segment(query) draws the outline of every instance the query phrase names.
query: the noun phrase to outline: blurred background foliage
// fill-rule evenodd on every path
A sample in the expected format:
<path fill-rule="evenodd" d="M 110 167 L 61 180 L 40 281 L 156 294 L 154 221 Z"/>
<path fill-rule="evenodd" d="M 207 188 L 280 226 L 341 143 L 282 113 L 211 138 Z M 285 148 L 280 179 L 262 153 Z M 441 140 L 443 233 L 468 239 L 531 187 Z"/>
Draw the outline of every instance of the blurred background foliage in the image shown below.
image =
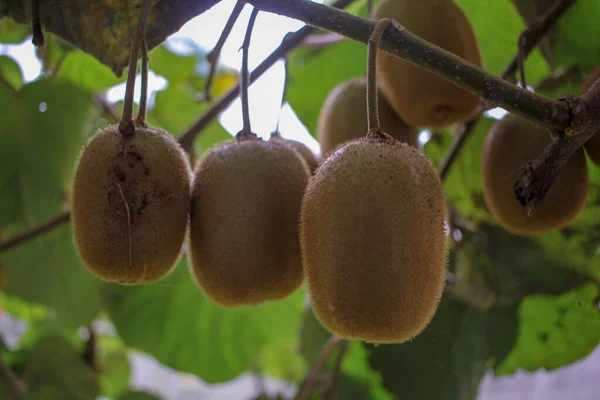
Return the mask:
<path fill-rule="evenodd" d="M 195 375 L 209 383 L 224 383 L 248 372 L 274 377 L 299 386 L 329 336 L 308 308 L 304 288 L 286 300 L 226 311 L 207 301 L 189 277 L 185 257 L 169 277 L 155 285 L 130 287 L 100 282 L 83 268 L 73 246 L 69 223 L 48 233 L 0 255 L 0 310 L 26 323 L 26 328 L 18 343 L 0 343 L 4 362 L 27 386 L 30 399 L 93 399 L 100 395 L 119 400 L 154 399 L 152 394 L 129 391 L 130 351 L 144 352 L 173 369 Z M 531 371 L 564 366 L 587 356 L 600 343 L 599 287 L 600 171 L 590 164 L 592 185 L 585 214 L 569 229 L 532 237 L 511 236 L 496 224 L 483 202 L 480 156 L 484 136 L 495 119 L 490 115 L 482 118 L 444 184 L 456 214 L 470 223 L 454 227 L 450 268 L 460 279 L 453 293 L 445 295 L 435 319 L 423 334 L 407 344 L 372 346 L 352 341 L 339 368 L 338 398 L 390 399 L 394 398 L 475 400 L 481 378 L 490 368 L 497 374 L 510 374 L 521 368 Z M 0 240 L 9 237 L 69 209 L 70 179 L 79 150 L 94 131 L 118 118 L 123 103 L 106 103 L 104 91 L 124 81 L 91 55 L 48 33 L 46 47 L 37 51 L 44 70 L 35 81 L 24 82 L 20 66 L 11 56 L 0 55 Z M 599 27 L 600 1 L 578 1 L 526 63 L 528 82 L 542 93 L 556 97 L 577 91 L 586 74 L 600 63 Z M 324 97 L 341 81 L 366 73 L 366 47 L 345 39 L 322 48 L 299 48 L 289 55 L 287 101 L 313 136 Z M 198 47 L 182 56 L 161 44 L 152 51 L 150 69 L 169 83 L 152 98 L 148 122 L 178 136 L 211 106 L 195 100 L 205 87 L 207 49 Z M 498 75 L 516 53 L 518 35 L 539 10 L 523 0 L 505 1 L 457 0 L 469 17 L 477 34 L 486 70 Z M 196 159 L 213 146 L 232 136 L 215 120 L 196 140 L 193 147 Z M 16 44 L 30 39 L 30 29 L 6 17 L 0 20 L 0 44 Z M 423 149 L 436 164 L 441 161 L 451 142 L 452 130 L 428 133 L 432 136 Z M 211 95 L 217 99 L 237 82 L 236 72 L 221 68 Z M 365 17 L 365 1 L 358 1 L 348 10 Z M 99 322 L 114 327 L 114 332 L 94 331 Z M 325 366 L 324 377 L 336 368 L 333 356 Z M 0 379 L 0 399 L 8 396 L 6 381 Z M 536 4 L 542 11 L 548 2 L 540 0 Z M 328 379 L 320 387 L 327 394 Z"/>

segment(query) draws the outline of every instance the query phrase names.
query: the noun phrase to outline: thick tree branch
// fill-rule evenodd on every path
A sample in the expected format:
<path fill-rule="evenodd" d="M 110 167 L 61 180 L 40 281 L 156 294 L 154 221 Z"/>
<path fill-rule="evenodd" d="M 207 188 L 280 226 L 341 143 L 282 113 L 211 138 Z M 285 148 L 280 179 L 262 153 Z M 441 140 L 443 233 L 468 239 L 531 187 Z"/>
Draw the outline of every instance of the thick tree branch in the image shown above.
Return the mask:
<path fill-rule="evenodd" d="M 483 98 L 488 106 L 500 106 L 514 113 L 536 121 L 558 131 L 562 131 L 570 125 L 569 105 L 564 102 L 544 97 L 518 87 L 495 76 L 451 53 L 431 44 L 398 25 L 386 30 L 381 43 L 381 50 L 426 69 L 469 90 Z M 300 20 L 319 28 L 339 33 L 354 40 L 367 43 L 375 22 L 320 4 L 304 0 L 243 0 L 260 9 Z"/>

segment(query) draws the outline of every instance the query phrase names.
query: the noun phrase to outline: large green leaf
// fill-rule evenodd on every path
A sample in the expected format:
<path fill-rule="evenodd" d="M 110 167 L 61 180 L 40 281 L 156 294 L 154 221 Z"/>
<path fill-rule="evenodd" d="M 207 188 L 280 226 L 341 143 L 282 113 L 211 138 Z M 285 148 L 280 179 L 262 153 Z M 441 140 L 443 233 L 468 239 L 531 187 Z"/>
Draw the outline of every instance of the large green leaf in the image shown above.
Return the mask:
<path fill-rule="evenodd" d="M 56 77 L 70 82 L 84 89 L 95 92 L 105 89 L 125 81 L 125 77 L 117 78 L 109 68 L 90 55 L 78 50 L 76 51 L 69 51 L 62 55 L 64 58 L 57 72 Z"/>
<path fill-rule="evenodd" d="M 127 345 L 151 354 L 164 364 L 179 370 L 196 374 L 208 382 L 223 382 L 253 368 L 261 370 L 267 367 L 259 362 L 270 346 L 285 346 L 296 349 L 296 336 L 302 313 L 302 290 L 284 301 L 268 302 L 258 307 L 244 307 L 232 310 L 225 310 L 215 305 L 202 294 L 190 276 L 186 261 L 182 260 L 172 274 L 159 283 L 153 285 L 126 287 L 114 284 L 106 284 L 106 307 L 120 335 Z M 285 375 L 288 371 L 282 371 L 276 375 Z"/>
<path fill-rule="evenodd" d="M 2 15 L 0 15 L 0 43 L 7 44 L 17 44 L 22 42 L 31 34 L 30 29 L 26 26 L 17 23 L 13 20 L 8 18 L 2 18 Z"/>
<path fill-rule="evenodd" d="M 600 36 L 600 27 L 597 21 L 597 16 L 600 15 L 600 2 L 596 1 L 577 1 L 567 13 L 562 18 L 559 23 L 554 36 L 554 47 L 555 63 L 558 65 L 570 66 L 575 65 L 589 68 L 596 67 L 600 62 L 600 52 L 598 49 L 598 39 Z"/>
<path fill-rule="evenodd" d="M 57 80 L 39 80 L 26 85 L 14 96 L 8 116 L 9 124 L 1 127 L 3 138 L 8 137 L 13 139 L 10 152 L 1 162 L 0 170 L 11 169 L 16 176 L 16 183 L 3 197 L 13 197 L 20 206 L 16 213 L 22 217 L 4 229 L 3 237 L 7 237 L 37 224 L 61 212 L 68 197 L 68 188 L 77 155 L 85 138 L 85 128 L 91 105 L 91 99 L 88 93 L 69 83 Z M 79 260 L 73 246 L 70 226 L 64 226 L 2 254 L 0 258 L 7 276 L 9 290 L 27 300 L 47 305 L 55 310 L 60 322 L 73 327 L 89 323 L 100 309 L 100 300 L 96 278 L 87 272 Z"/>
<path fill-rule="evenodd" d="M 485 69 L 493 74 L 499 75 L 517 53 L 517 44 L 520 34 L 526 27 L 525 23 L 512 3 L 508 1 L 486 1 L 483 7 L 480 0 L 455 0 L 464 10 L 473 26 L 481 51 Z M 548 66 L 538 50 L 535 50 L 528 58 L 525 64 L 529 84 L 535 84 L 549 72 Z"/>
<path fill-rule="evenodd" d="M 315 137 L 318 117 L 322 105 L 330 91 L 336 86 L 346 80 L 364 74 L 366 70 L 366 61 L 367 49 L 364 44 L 348 40 L 345 40 L 325 48 L 316 50 L 312 49 L 303 49 L 294 51 L 290 57 L 289 64 L 289 76 L 287 96 L 287 100 L 311 134 Z"/>
<path fill-rule="evenodd" d="M 491 356 L 497 357 L 506 352 L 506 345 L 497 339 L 501 336 L 507 336 L 514 339 L 514 325 L 494 326 L 494 330 L 488 328 L 490 321 L 495 321 L 497 313 L 506 314 L 506 310 L 493 308 L 484 313 L 470 308 L 446 296 L 442 300 L 438 311 L 430 325 L 412 341 L 395 345 L 381 345 L 371 348 L 370 364 L 382 373 L 385 387 L 392 393 L 401 398 L 455 400 L 472 400 L 476 398 L 479 385 Z"/>
<path fill-rule="evenodd" d="M 23 79 L 22 72 L 20 67 L 14 59 L 8 56 L 2 55 L 0 57 L 0 84 L 4 84 L 8 85 L 12 89 L 17 90 L 21 89 L 23 83 Z"/>
<path fill-rule="evenodd" d="M 517 344 L 498 370 L 499 374 L 514 373 L 519 367 L 530 371 L 540 368 L 556 368 L 569 364 L 586 356 L 600 344 L 600 312 L 598 308 L 598 301 L 600 289 L 596 284 L 589 284 L 583 287 L 558 296 L 531 296 L 522 301 L 519 312 L 520 328 Z"/>

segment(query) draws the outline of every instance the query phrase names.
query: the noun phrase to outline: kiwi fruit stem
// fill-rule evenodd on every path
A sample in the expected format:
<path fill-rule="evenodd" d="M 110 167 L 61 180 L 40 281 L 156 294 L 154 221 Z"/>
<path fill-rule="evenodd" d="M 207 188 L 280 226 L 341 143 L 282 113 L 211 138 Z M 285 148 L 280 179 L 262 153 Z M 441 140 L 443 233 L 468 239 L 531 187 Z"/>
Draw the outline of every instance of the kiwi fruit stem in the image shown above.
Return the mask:
<path fill-rule="evenodd" d="M 242 131 L 244 135 L 252 134 L 250 121 L 248 91 L 250 74 L 248 66 L 249 48 L 252 32 L 258 12 L 258 9 L 254 8 L 249 19 L 245 36 L 242 47 L 243 51 L 242 61 L 242 65 L 240 73 L 240 89 L 242 109 L 243 128 Z"/>
<path fill-rule="evenodd" d="M 377 75 L 376 69 L 377 63 L 377 53 L 382 36 L 386 29 L 392 24 L 392 19 L 384 18 L 377 22 L 369 39 L 368 44 L 367 77 L 367 107 L 369 135 L 381 132 L 378 110 Z"/>

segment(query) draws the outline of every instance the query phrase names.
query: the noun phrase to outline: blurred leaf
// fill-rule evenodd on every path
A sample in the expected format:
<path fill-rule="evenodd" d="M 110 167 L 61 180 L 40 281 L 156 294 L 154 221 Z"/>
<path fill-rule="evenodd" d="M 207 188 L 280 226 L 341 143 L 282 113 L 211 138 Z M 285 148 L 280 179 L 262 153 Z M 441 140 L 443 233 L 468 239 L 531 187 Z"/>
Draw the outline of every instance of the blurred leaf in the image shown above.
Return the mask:
<path fill-rule="evenodd" d="M 102 373 L 101 377 L 102 395 L 111 398 L 115 398 L 128 391 L 130 380 L 130 372 L 131 368 L 128 357 L 128 349 L 118 336 L 98 336 L 98 341 L 97 356 L 99 360 L 100 370 Z"/>
<path fill-rule="evenodd" d="M 91 368 L 84 363 L 78 350 L 60 335 L 51 335 L 43 338 L 32 348 L 27 359 L 27 363 L 30 367 L 31 375 L 28 387 L 28 399 L 35 400 L 59 399 L 64 400 L 85 400 L 94 399 L 100 392 L 97 378 Z"/>
<path fill-rule="evenodd" d="M 2 15 L 0 13 L 0 43 L 5 44 L 18 44 L 23 42 L 31 33 L 29 27 L 17 23 L 13 20 L 8 18 L 2 18 Z"/>
<path fill-rule="evenodd" d="M 502 335 L 510 335 L 512 327 L 495 325 L 493 330 L 488 328 L 489 321 L 495 321 L 497 312 L 503 313 L 507 310 L 491 309 L 486 313 L 475 310 L 445 296 L 442 300 L 436 315 L 429 326 L 419 335 L 411 341 L 402 344 L 371 346 L 370 360 L 372 367 L 381 371 L 386 389 L 402 398 L 451 400 L 450 399 L 472 400 L 476 398 L 480 381 L 485 373 L 490 356 L 503 353 L 506 346 L 499 343 L 498 338 Z"/>
<path fill-rule="evenodd" d="M 182 88 L 170 86 L 166 89 L 156 93 L 155 106 L 150 113 L 159 123 L 162 127 L 175 136 L 182 134 L 185 130 L 209 108 L 209 104 L 198 103 L 192 95 L 192 94 Z M 218 121 L 214 121 L 200 134 L 196 141 L 201 147 L 205 151 L 212 147 L 216 144 L 232 138 L 230 134 L 220 125 Z"/>
<path fill-rule="evenodd" d="M 68 194 L 65 190 L 70 181 L 76 158 L 85 138 L 84 128 L 90 111 L 91 100 L 88 94 L 70 83 L 53 80 L 40 80 L 25 85 L 14 100 L 14 121 L 8 123 L 9 131 L 4 123 L 2 136 L 9 135 L 18 140 L 17 148 L 13 146 L 9 157 L 0 161 L 10 168 L 16 159 L 16 172 L 18 179 L 18 190 L 8 193 L 19 201 L 21 220 L 5 228 L 2 237 L 7 237 L 36 225 L 62 212 Z M 81 264 L 73 246 L 70 226 L 62 226 L 47 234 L 39 237 L 2 254 L 1 258 L 8 280 L 9 290 L 27 300 L 49 306 L 55 310 L 61 323 L 73 328 L 88 323 L 100 309 L 100 300 L 97 288 L 98 282 Z"/>
<path fill-rule="evenodd" d="M 64 59 L 59 67 L 56 77 L 74 84 L 85 90 L 92 92 L 96 92 L 111 87 L 120 83 L 125 82 L 125 77 L 117 78 L 109 68 L 101 63 L 96 59 L 82 51 L 70 51 L 64 55 Z"/>
<path fill-rule="evenodd" d="M 598 37 L 600 37 L 600 27 L 597 22 L 597 16 L 600 15 L 600 2 L 596 1 L 577 1 L 561 19 L 558 24 L 554 38 L 554 52 L 556 65 L 570 66 L 574 65 L 591 68 L 600 64 L 600 49 L 598 46 Z"/>
<path fill-rule="evenodd" d="M 324 328 L 314 315 L 311 308 L 307 308 L 304 313 L 299 333 L 300 337 L 299 350 L 309 366 L 314 364 L 315 361 L 322 348 L 331 336 L 331 333 Z"/>
<path fill-rule="evenodd" d="M 110 284 L 106 285 L 106 307 L 120 335 L 128 346 L 139 349 L 155 357 L 164 364 L 178 370 L 195 374 L 210 383 L 227 381 L 256 366 L 271 346 L 288 346 L 295 340 L 302 313 L 302 290 L 285 300 L 266 303 L 257 307 L 244 307 L 232 310 L 225 310 L 215 305 L 203 296 L 190 275 L 186 262 L 182 260 L 173 273 L 156 285 L 126 287 Z"/>
<path fill-rule="evenodd" d="M 600 312 L 598 308 L 600 289 L 596 284 L 589 284 L 579 289 L 573 290 L 559 296 L 550 296 L 544 295 L 527 297 L 521 304 L 519 312 L 520 328 L 517 344 L 499 369 L 498 374 L 510 374 L 520 368 L 530 371 L 540 368 L 553 369 L 569 364 L 586 356 L 600 343 Z"/>
<path fill-rule="evenodd" d="M 23 86 L 23 78 L 21 69 L 18 63 L 11 57 L 3 55 L 0 55 L 0 84 L 4 82 L 9 85 L 11 89 L 18 90 Z"/>
<path fill-rule="evenodd" d="M 488 1 L 483 8 L 479 0 L 457 0 L 456 2 L 463 8 L 473 26 L 482 55 L 485 69 L 492 74 L 499 75 L 517 53 L 517 45 L 519 36 L 526 26 L 523 20 L 514 6 L 508 1 Z M 528 84 L 535 84 L 549 72 L 548 65 L 538 50 L 534 50 L 527 59 L 525 64 Z M 500 23 L 493 23 L 493 21 L 503 21 Z"/>
<path fill-rule="evenodd" d="M 170 85 L 175 85 L 180 82 L 189 81 L 195 74 L 195 68 L 198 61 L 198 58 L 194 56 L 186 56 L 176 54 L 170 50 L 163 44 L 149 54 L 150 60 L 150 68 L 152 71 L 168 80 Z"/>
<path fill-rule="evenodd" d="M 120 77 L 128 62 L 130 47 L 130 40 L 135 30 L 140 11 L 141 0 L 134 0 L 125 2 L 109 0 L 62 0 L 40 3 L 40 13 L 44 18 L 44 29 L 57 35 L 95 57 L 114 71 Z M 153 49 L 178 30 L 188 21 L 216 4 L 219 0 L 152 0 L 145 35 L 149 49 Z M 29 24 L 30 13 L 25 13 L 25 3 L 17 1 L 6 3 L 5 13 L 10 15 L 19 23 Z"/>
<path fill-rule="evenodd" d="M 146 392 L 136 391 L 129 391 L 118 398 L 118 400 L 160 400 L 160 398 L 152 394 Z"/>
<path fill-rule="evenodd" d="M 287 100 L 293 108 L 299 118 L 304 124 L 312 135 L 316 137 L 316 127 L 321 108 L 330 91 L 339 84 L 346 80 L 364 74 L 366 70 L 366 60 L 367 50 L 364 44 L 348 40 L 340 42 L 322 49 L 300 49 L 292 52 L 289 61 L 289 76 L 287 96 Z"/>

